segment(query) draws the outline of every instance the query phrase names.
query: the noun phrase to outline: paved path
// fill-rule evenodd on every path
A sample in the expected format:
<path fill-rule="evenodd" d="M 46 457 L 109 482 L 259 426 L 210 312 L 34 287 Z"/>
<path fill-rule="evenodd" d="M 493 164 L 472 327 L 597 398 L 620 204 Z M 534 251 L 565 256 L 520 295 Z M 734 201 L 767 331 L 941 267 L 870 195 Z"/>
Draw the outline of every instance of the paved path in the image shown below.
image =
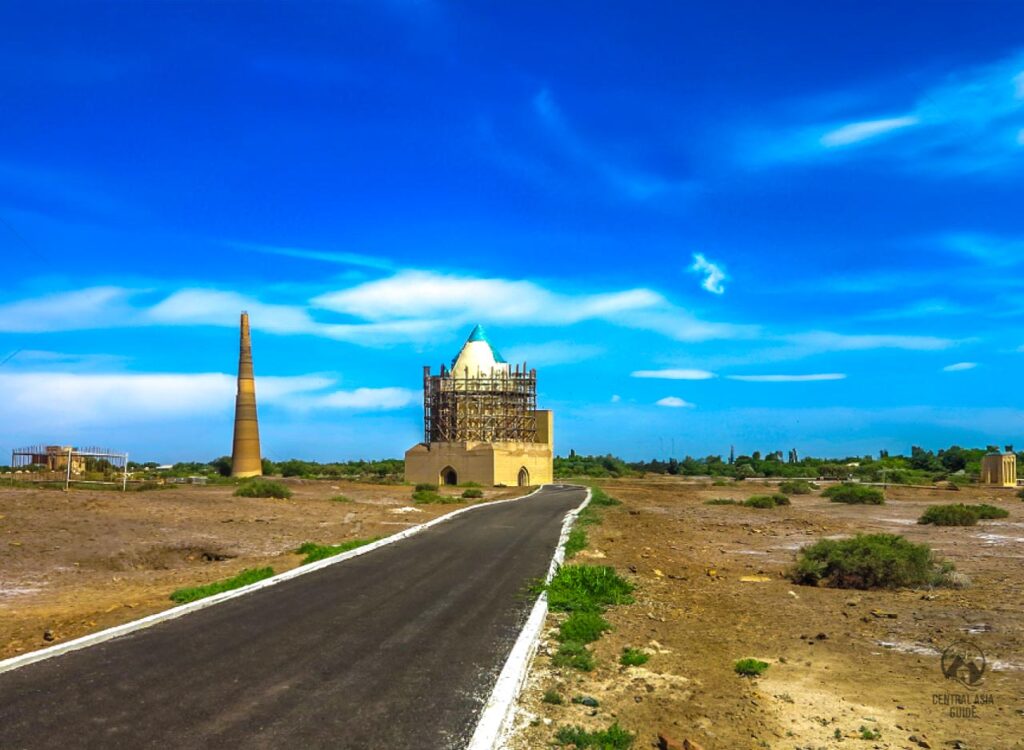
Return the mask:
<path fill-rule="evenodd" d="M 552 487 L 526 500 L 477 509 L 379 550 L 120 638 L 0 675 L 0 749 L 27 748 L 317 748 L 395 750 L 462 748 L 472 733 L 481 708 L 534 601 L 524 593 L 528 582 L 546 574 L 565 513 L 583 501 L 583 489 Z"/>

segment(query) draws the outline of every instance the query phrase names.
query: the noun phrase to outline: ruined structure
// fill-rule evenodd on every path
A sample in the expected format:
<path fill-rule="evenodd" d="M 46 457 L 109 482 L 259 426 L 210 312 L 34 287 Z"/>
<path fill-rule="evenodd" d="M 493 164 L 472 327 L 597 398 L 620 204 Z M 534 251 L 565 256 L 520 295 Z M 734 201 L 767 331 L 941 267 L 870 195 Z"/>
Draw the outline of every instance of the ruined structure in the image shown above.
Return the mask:
<path fill-rule="evenodd" d="M 982 458 L 981 469 L 981 484 L 1005 487 L 1017 487 L 1016 455 L 1008 445 L 1006 453 L 992 452 L 987 454 Z"/>
<path fill-rule="evenodd" d="M 448 370 L 442 365 L 439 374 L 432 376 L 430 366 L 424 367 L 424 441 L 411 448 L 405 455 L 405 474 L 407 481 L 453 485 L 470 482 L 486 485 L 538 485 L 553 480 L 553 416 L 551 411 L 536 409 L 536 370 L 528 370 L 525 364 L 512 367 L 495 350 L 478 324 Z"/>
<path fill-rule="evenodd" d="M 262 464 L 259 439 L 254 376 L 248 313 L 243 311 L 240 320 L 240 344 L 232 456 L 232 477 L 253 477 L 262 475 Z"/>

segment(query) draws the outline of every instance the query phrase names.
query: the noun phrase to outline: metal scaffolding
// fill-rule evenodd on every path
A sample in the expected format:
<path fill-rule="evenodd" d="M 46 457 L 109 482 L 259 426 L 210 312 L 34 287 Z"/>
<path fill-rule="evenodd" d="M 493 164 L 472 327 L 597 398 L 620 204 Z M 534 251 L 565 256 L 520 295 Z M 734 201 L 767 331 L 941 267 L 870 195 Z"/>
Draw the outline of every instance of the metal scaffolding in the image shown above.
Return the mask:
<path fill-rule="evenodd" d="M 37 445 L 13 450 L 11 459 L 12 481 L 15 473 L 24 474 L 21 479 L 44 481 L 63 480 L 66 490 L 73 480 L 94 483 L 121 484 L 122 490 L 126 489 L 128 473 L 128 453 L 120 453 L 97 447 L 78 448 L 73 446 Z M 88 479 L 80 480 L 74 477 L 90 472 L 95 472 L 119 478 L 113 481 L 93 480 Z"/>
<path fill-rule="evenodd" d="M 509 370 L 473 375 L 466 373 L 461 376 L 449 371 L 442 365 L 439 375 L 432 375 L 429 366 L 424 367 L 424 442 L 536 442 L 536 370 L 527 370 L 525 363 Z"/>

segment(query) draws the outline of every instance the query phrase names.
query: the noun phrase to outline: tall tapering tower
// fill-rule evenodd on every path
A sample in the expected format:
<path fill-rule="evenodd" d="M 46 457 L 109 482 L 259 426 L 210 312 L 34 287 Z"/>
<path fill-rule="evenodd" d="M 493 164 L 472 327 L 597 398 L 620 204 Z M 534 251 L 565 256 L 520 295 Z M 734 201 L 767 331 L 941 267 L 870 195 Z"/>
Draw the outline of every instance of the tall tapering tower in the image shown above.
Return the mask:
<path fill-rule="evenodd" d="M 243 310 L 240 321 L 240 345 L 232 459 L 232 477 L 250 477 L 262 475 L 262 468 L 255 391 L 255 386 L 248 313 Z"/>

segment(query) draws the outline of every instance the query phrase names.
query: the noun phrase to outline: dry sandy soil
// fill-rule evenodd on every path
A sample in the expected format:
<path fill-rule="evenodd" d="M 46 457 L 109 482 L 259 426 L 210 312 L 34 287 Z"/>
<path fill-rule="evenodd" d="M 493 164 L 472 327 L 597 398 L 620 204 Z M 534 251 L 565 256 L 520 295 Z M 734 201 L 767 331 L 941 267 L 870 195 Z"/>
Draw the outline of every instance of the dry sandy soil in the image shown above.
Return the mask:
<path fill-rule="evenodd" d="M 889 489 L 885 506 L 850 506 L 831 503 L 817 495 L 792 497 L 793 506 L 765 510 L 704 504 L 716 496 L 743 499 L 766 489 L 752 481 L 721 487 L 669 478 L 605 482 L 603 487 L 624 504 L 604 511 L 604 524 L 589 528 L 590 546 L 573 561 L 612 565 L 636 584 L 635 604 L 612 608 L 606 616 L 615 629 L 593 645 L 599 665 L 592 673 L 553 668 L 549 657 L 557 649 L 553 628 L 561 617 L 553 613 L 522 698 L 513 749 L 532 750 L 551 745 L 556 728 L 566 724 L 605 729 L 614 721 L 638 735 L 633 748 L 656 748 L 658 732 L 713 750 L 744 748 L 968 748 L 975 750 L 1024 749 L 1024 504 L 1010 491 Z M 969 589 L 855 591 L 793 585 L 783 575 L 800 546 L 823 537 L 848 535 L 858 532 L 900 533 L 915 542 L 926 542 L 973 580 Z M 1008 509 L 1010 517 L 969 527 L 934 527 L 915 524 L 929 504 L 984 501 Z M 978 646 L 987 657 L 988 671 L 979 690 L 969 690 L 942 676 L 939 653 L 949 644 L 963 638 Z M 733 672 L 734 661 L 753 656 L 772 665 L 761 679 L 741 678 Z M 942 695 L 969 696 L 977 718 L 952 718 Z M 617 660 L 625 646 L 644 648 L 652 657 L 644 667 L 621 667 Z M 540 697 L 550 688 L 564 696 L 567 705 L 544 704 Z M 600 702 L 597 709 L 569 703 L 573 696 L 592 696 Z M 861 727 L 881 734 L 879 739 L 861 739 Z"/>
<path fill-rule="evenodd" d="M 329 481 L 285 480 L 294 493 L 290 500 L 233 497 L 232 486 L 183 486 L 173 489 L 143 492 L 25 489 L 6 488 L 0 481 L 0 658 L 9 657 L 128 621 L 174 606 L 167 596 L 177 588 L 208 583 L 234 575 L 246 568 L 272 566 L 277 573 L 297 566 L 302 558 L 292 551 L 306 540 L 330 545 L 350 539 L 387 536 L 466 505 L 414 505 L 410 498 L 412 487 Z M 523 494 L 520 488 L 485 490 L 485 501 Z M 340 494 L 352 499 L 350 503 L 330 500 Z M 53 640 L 43 639 L 48 630 Z"/>

